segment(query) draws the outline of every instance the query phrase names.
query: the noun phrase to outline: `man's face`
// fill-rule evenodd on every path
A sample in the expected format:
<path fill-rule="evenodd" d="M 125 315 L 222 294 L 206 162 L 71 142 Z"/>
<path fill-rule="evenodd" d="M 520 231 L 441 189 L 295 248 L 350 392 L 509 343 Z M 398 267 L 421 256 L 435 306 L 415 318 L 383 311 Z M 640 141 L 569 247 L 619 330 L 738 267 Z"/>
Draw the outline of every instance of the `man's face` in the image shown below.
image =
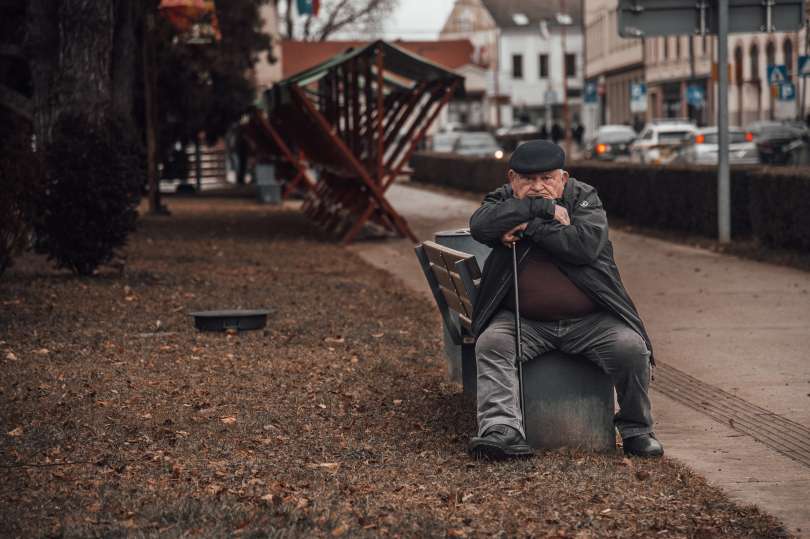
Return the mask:
<path fill-rule="evenodd" d="M 569 175 L 565 170 L 557 169 L 538 173 L 524 174 L 520 174 L 511 169 L 508 172 L 508 177 L 515 196 L 516 198 L 521 199 L 528 197 L 534 197 L 552 199 L 557 199 L 561 197 Z"/>

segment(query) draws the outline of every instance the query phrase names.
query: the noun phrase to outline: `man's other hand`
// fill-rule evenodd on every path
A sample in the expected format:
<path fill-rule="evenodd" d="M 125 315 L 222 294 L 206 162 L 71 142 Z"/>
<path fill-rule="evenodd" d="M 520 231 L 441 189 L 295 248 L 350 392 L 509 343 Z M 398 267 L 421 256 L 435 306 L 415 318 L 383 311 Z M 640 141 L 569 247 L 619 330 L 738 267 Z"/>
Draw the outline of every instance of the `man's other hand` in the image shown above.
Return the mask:
<path fill-rule="evenodd" d="M 503 234 L 501 238 L 502 244 L 507 247 L 509 247 L 520 239 L 517 234 L 526 230 L 528 223 L 523 223 L 516 226 Z M 567 217 L 567 211 L 566 214 Z"/>
<path fill-rule="evenodd" d="M 566 226 L 571 224 L 570 219 L 568 212 L 565 207 L 559 205 L 555 205 L 554 215 L 554 219 L 561 223 L 561 224 Z"/>

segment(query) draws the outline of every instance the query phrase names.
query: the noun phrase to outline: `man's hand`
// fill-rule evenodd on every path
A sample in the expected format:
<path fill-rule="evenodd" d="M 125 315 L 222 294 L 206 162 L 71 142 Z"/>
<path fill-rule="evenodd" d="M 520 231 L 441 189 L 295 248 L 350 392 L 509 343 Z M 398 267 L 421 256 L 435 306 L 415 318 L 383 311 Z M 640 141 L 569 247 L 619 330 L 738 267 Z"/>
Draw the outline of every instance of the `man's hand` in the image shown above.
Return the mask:
<path fill-rule="evenodd" d="M 570 219 L 568 212 L 565 207 L 559 205 L 555 205 L 554 215 L 554 219 L 561 223 L 562 225 L 566 226 L 571 224 Z"/>
<path fill-rule="evenodd" d="M 526 230 L 528 223 L 523 223 L 516 226 L 502 235 L 501 237 L 501 241 L 504 246 L 509 247 L 520 239 L 517 234 Z"/>

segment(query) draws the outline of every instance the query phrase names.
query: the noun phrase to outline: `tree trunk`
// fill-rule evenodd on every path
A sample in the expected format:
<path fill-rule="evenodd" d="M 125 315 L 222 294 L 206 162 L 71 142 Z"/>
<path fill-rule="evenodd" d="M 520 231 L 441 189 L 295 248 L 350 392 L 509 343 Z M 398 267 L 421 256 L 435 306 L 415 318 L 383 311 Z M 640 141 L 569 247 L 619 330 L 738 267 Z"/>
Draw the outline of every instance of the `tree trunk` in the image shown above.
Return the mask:
<path fill-rule="evenodd" d="M 131 121 L 134 115 L 134 90 L 138 79 L 135 75 L 139 66 L 140 45 L 137 38 L 137 29 L 141 27 L 144 7 L 143 2 L 133 2 L 129 0 L 115 0 L 114 5 L 115 26 L 112 56 L 112 105 L 117 115 Z"/>
<path fill-rule="evenodd" d="M 47 145 L 50 140 L 53 126 L 64 111 L 81 114 L 94 123 L 101 122 L 109 113 L 112 102 L 112 55 L 115 26 L 113 0 L 31 0 L 28 13 L 30 65 L 34 87 L 34 123 L 37 140 Z"/>

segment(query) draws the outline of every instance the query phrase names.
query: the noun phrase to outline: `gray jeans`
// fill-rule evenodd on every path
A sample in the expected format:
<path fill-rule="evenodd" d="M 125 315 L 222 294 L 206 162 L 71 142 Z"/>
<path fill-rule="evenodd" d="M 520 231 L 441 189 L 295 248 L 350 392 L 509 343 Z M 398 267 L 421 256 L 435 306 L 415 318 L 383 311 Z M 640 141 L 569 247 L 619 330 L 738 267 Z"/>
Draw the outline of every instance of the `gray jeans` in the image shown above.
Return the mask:
<path fill-rule="evenodd" d="M 622 437 L 626 438 L 652 432 L 653 426 L 648 390 L 650 376 L 649 351 L 642 337 L 623 322 L 611 314 L 604 312 L 597 312 L 584 317 L 551 322 L 539 322 L 521 318 L 523 362 L 555 349 L 573 355 L 582 355 L 599 366 L 610 375 L 616 390 L 619 409 L 614 421 Z M 512 426 L 523 434 L 517 365 L 515 361 L 515 335 L 514 312 L 501 309 L 476 341 L 477 381 L 477 413 L 479 437 L 492 425 L 501 424 Z"/>

